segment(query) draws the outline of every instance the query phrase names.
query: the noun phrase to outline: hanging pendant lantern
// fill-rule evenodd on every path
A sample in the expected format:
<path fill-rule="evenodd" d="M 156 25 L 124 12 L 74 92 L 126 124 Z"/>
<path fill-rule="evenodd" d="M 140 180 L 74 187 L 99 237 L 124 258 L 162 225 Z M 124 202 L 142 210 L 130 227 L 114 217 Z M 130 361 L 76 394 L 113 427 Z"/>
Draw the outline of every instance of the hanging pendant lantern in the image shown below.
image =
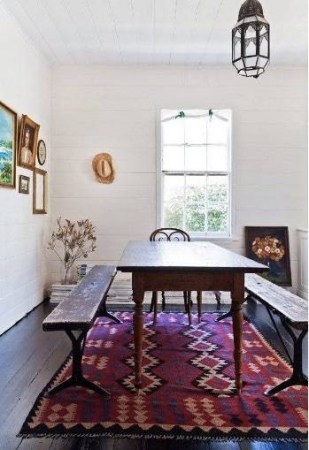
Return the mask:
<path fill-rule="evenodd" d="M 238 21 L 232 32 L 232 62 L 238 73 L 243 76 L 258 78 L 264 71 L 270 57 L 269 24 L 264 17 L 262 6 L 258 0 L 246 0 L 242 5 L 239 12 Z"/>

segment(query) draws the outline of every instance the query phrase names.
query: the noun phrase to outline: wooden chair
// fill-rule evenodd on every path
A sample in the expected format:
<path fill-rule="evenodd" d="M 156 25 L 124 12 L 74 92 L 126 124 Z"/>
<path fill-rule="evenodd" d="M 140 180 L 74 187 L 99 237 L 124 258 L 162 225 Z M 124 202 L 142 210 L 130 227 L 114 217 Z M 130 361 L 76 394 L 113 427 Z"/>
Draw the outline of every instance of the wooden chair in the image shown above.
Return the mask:
<path fill-rule="evenodd" d="M 174 228 L 160 228 L 153 231 L 150 236 L 149 241 L 191 241 L 190 237 L 188 233 L 180 229 Z M 183 291 L 185 309 L 186 313 L 187 311 L 189 324 L 191 325 L 191 292 Z M 151 313 L 153 310 L 154 316 L 153 322 L 155 325 L 157 317 L 157 305 L 158 303 L 157 292 L 153 292 L 152 297 L 150 311 Z M 162 311 L 164 311 L 166 304 L 165 298 L 165 294 L 162 290 Z M 200 293 L 197 294 L 200 295 Z"/>

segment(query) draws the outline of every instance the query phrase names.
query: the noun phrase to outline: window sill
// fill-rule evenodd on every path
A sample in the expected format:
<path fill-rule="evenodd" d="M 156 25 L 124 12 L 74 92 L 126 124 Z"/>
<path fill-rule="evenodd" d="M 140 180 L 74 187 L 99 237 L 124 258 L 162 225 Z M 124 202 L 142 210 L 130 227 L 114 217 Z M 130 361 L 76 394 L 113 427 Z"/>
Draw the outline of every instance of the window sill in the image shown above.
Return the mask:
<path fill-rule="evenodd" d="M 192 236 L 191 234 L 191 241 L 219 241 L 220 243 L 227 242 L 231 242 L 233 241 L 238 242 L 241 240 L 239 236 Z"/>

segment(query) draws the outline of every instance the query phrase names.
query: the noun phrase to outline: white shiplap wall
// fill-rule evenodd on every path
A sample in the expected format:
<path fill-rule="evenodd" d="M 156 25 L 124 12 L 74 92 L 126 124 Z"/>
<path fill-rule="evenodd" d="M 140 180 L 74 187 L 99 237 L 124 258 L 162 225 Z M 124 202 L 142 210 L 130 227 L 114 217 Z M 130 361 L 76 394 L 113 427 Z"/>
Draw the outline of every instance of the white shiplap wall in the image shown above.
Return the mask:
<path fill-rule="evenodd" d="M 54 69 L 52 102 L 53 120 L 53 150 L 51 194 L 52 198 L 52 224 L 59 215 L 73 219 L 88 217 L 96 225 L 98 237 L 98 249 L 90 258 L 90 262 L 117 262 L 128 239 L 145 239 L 156 226 L 156 156 L 159 146 L 156 126 L 161 108 L 231 108 L 233 112 L 233 239 L 222 244 L 239 252 L 244 252 L 244 225 L 289 225 L 293 280 L 296 288 L 296 228 L 306 227 L 307 211 L 307 73 L 305 67 L 268 67 L 266 73 L 257 80 L 241 78 L 231 66 L 211 67 L 128 66 L 124 67 L 92 66 L 62 66 Z M 92 158 L 99 152 L 109 152 L 113 157 L 116 169 L 116 181 L 109 186 L 96 183 L 91 167 Z M 59 280 L 59 265 L 51 253 L 50 258 L 50 280 Z"/>
<path fill-rule="evenodd" d="M 32 215 L 32 193 L 33 181 L 32 172 L 17 166 L 17 182 L 16 189 L 8 189 L 0 186 L 0 334 L 16 322 L 43 300 L 46 274 L 46 262 L 45 253 L 46 231 L 48 227 L 49 215 Z M 2 8 L 0 0 L 0 51 L 2 62 L 0 73 L 0 100 L 16 111 L 18 115 L 27 114 L 41 126 L 40 137 L 45 140 L 48 151 L 47 162 L 44 167 L 48 171 L 50 156 L 50 106 L 51 84 L 50 68 L 35 49 L 20 29 L 18 23 Z M 21 173 L 30 177 L 30 195 L 18 194 L 18 178 Z"/>

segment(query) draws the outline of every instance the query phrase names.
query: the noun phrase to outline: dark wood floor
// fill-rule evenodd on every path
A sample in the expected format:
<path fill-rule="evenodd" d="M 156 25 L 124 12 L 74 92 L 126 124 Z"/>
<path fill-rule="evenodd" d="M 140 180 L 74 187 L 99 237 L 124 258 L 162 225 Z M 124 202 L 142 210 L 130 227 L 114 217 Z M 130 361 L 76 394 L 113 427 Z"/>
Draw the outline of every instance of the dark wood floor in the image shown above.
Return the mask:
<path fill-rule="evenodd" d="M 153 440 L 101 439 L 35 439 L 21 439 L 16 436 L 35 399 L 65 358 L 70 350 L 70 344 L 64 333 L 47 333 L 42 331 L 41 322 L 52 308 L 46 301 L 29 314 L 29 315 L 0 337 L 0 393 L 0 450 L 48 450 L 76 450 L 80 449 L 105 450 L 197 450 L 303 450 L 308 448 L 306 444 L 247 441 L 237 442 L 196 442 Z M 247 307 L 247 314 L 251 319 L 259 317 L 257 325 L 267 334 L 280 352 L 280 344 L 268 323 L 261 309 L 253 303 Z"/>

